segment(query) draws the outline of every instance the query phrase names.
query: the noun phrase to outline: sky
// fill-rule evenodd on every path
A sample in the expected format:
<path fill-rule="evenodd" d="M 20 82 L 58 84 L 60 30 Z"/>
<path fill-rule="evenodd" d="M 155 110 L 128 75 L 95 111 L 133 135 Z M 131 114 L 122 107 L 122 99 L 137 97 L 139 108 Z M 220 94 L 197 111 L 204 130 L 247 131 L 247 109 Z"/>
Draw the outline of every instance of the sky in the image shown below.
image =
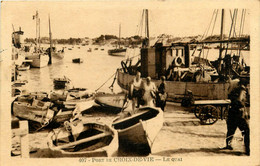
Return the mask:
<path fill-rule="evenodd" d="M 176 37 L 200 35 L 203 35 L 210 22 L 215 7 L 204 8 L 180 7 L 180 4 L 156 6 L 156 4 L 150 5 L 135 5 L 138 1 L 133 1 L 126 3 L 122 3 L 103 1 L 93 2 L 95 1 L 81 2 L 56 2 L 52 1 L 42 2 L 29 2 L 3 2 L 1 8 L 2 20 L 8 20 L 8 25 L 5 27 L 12 28 L 12 23 L 17 31 L 20 26 L 24 32 L 24 37 L 35 37 L 35 21 L 32 16 L 38 11 L 41 21 L 41 36 L 49 36 L 48 26 L 48 16 L 50 13 L 51 21 L 51 25 L 53 38 L 67 38 L 72 37 L 79 38 L 88 37 L 92 38 L 100 36 L 102 34 L 118 35 L 119 31 L 119 24 L 121 24 L 121 36 L 126 37 L 138 35 L 138 28 L 140 24 L 143 9 L 147 7 L 149 10 L 149 22 L 150 36 L 157 36 L 161 34 L 168 34 Z M 231 19 L 229 10 L 226 10 L 225 21 L 225 33 L 228 34 Z M 219 12 L 213 34 L 220 34 L 220 9 Z M 247 11 L 244 32 L 249 34 L 249 27 L 250 23 L 249 16 L 249 11 Z M 240 21 L 241 9 L 239 11 L 237 26 Z"/>

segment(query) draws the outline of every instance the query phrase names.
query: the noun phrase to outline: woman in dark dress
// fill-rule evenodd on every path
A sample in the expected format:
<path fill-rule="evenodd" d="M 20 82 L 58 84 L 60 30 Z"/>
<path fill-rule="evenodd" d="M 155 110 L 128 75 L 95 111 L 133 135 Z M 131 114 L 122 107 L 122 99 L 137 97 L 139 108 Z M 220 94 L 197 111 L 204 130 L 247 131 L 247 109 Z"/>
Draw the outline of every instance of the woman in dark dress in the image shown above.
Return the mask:
<path fill-rule="evenodd" d="M 157 94 L 156 99 L 156 106 L 159 107 L 164 111 L 164 109 L 166 105 L 166 100 L 167 96 L 166 89 L 165 76 L 162 76 L 161 79 L 161 84 L 159 85 Z"/>

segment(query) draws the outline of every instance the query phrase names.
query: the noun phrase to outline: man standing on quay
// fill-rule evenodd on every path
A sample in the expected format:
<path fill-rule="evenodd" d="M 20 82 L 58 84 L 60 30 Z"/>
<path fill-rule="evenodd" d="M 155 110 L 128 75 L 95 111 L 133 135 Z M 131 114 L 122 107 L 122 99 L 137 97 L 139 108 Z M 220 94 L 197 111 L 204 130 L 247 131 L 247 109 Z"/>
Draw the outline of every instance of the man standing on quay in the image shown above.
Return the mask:
<path fill-rule="evenodd" d="M 245 151 L 246 149 L 246 155 L 250 155 L 250 150 L 249 141 L 250 143 L 249 136 L 249 126 L 247 120 L 249 118 L 249 114 L 247 113 L 245 108 L 246 104 L 246 96 L 247 92 L 246 87 L 247 84 L 245 80 L 241 79 L 240 78 L 239 86 L 231 91 L 229 95 L 229 98 L 231 101 L 230 109 L 229 109 L 227 121 L 227 130 L 226 147 L 222 148 L 223 149 L 233 150 L 231 143 L 232 142 L 233 136 L 237 128 L 239 128 L 242 133 L 244 137 Z"/>

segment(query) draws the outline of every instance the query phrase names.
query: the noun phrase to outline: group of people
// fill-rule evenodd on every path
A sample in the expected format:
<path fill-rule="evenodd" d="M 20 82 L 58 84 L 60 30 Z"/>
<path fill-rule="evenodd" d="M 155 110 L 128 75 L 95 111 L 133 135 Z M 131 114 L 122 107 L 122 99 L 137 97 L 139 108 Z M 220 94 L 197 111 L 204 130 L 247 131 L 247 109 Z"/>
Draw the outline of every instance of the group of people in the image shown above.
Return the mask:
<path fill-rule="evenodd" d="M 231 101 L 230 109 L 229 110 L 227 120 L 227 129 L 226 146 L 221 149 L 225 149 L 232 150 L 233 149 L 231 145 L 232 139 L 237 128 L 241 130 L 242 134 L 244 137 L 245 150 L 247 155 L 251 154 L 250 153 L 249 140 L 249 123 L 248 125 L 249 114 L 246 109 L 247 100 L 247 87 L 246 89 L 247 84 L 244 80 L 239 80 L 238 86 L 234 86 L 229 93 L 229 98 Z M 161 78 L 161 83 L 157 88 L 149 76 L 144 80 L 141 79 L 141 73 L 137 72 L 136 76 L 131 83 L 129 93 L 129 97 L 132 101 L 132 109 L 133 111 L 141 105 L 148 106 L 153 106 L 160 107 L 164 111 L 167 96 L 166 89 L 166 84 L 164 75 Z"/>
<path fill-rule="evenodd" d="M 166 87 L 165 78 L 163 75 L 161 78 L 161 82 L 158 88 L 156 86 L 151 80 L 151 77 L 147 76 L 146 80 L 142 80 L 141 77 L 141 73 L 139 72 L 137 72 L 136 76 L 131 83 L 130 89 L 129 92 L 129 97 L 132 101 L 132 107 L 133 111 L 141 105 L 148 106 L 153 106 L 160 107 L 164 112 L 164 110 L 166 103 L 167 94 L 165 90 Z"/>

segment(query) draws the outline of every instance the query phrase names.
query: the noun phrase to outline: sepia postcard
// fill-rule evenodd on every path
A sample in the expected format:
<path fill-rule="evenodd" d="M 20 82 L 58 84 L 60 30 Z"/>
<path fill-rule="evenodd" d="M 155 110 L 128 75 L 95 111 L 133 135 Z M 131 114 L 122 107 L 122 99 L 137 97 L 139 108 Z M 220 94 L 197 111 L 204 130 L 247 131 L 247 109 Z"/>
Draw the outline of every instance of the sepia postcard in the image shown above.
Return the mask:
<path fill-rule="evenodd" d="M 38 1 L 12 1 L 2 0 L 0 7 L 0 128 L 0 166 L 27 165 L 77 165 L 81 166 L 96 165 L 241 165 L 260 165 L 259 68 L 259 55 L 260 24 L 259 1 L 242 1 L 238 0 L 228 1 L 188 0 L 184 1 L 174 0 L 129 0 L 125 1 L 103 0 L 62 1 L 58 0 Z"/>

